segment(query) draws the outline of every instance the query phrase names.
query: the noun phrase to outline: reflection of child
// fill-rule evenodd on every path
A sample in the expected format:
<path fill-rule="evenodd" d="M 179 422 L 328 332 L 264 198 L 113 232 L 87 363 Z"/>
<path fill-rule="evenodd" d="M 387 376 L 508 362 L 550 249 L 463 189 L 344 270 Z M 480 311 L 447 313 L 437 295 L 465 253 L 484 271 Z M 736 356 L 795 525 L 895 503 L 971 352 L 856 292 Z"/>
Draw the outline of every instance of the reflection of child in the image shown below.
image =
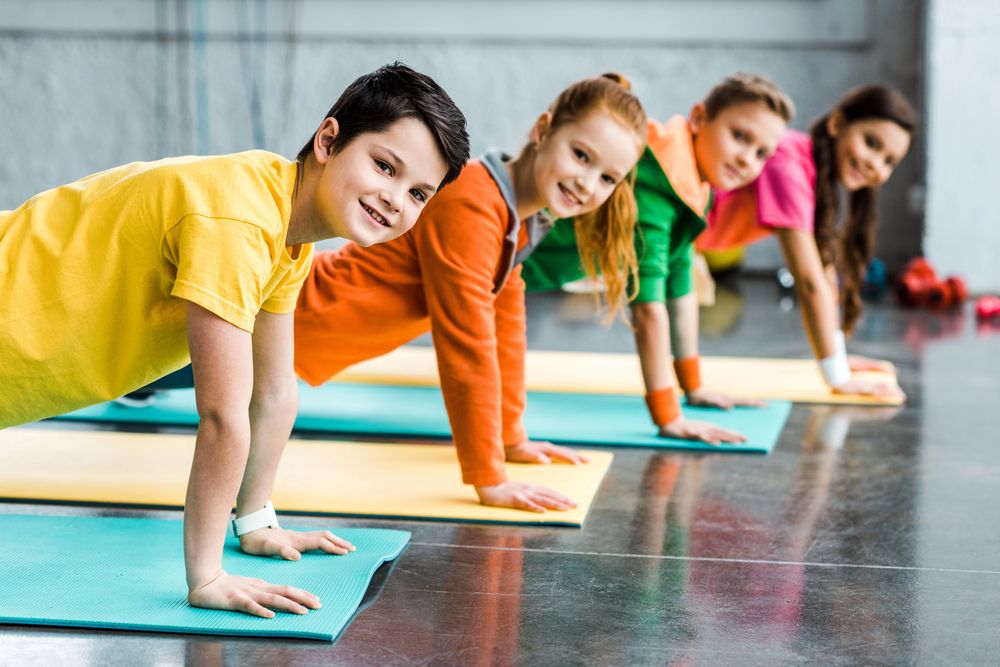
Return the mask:
<path fill-rule="evenodd" d="M 902 395 L 897 385 L 862 381 L 852 377 L 851 371 L 886 367 L 886 363 L 846 355 L 841 325 L 849 333 L 861 313 L 860 288 L 873 250 L 878 214 L 876 193 L 908 150 L 916 117 L 908 102 L 898 93 L 883 86 L 867 86 L 849 92 L 832 110 L 815 122 L 809 135 L 789 130 L 780 141 L 777 151 L 754 184 L 718 195 L 709 218 L 709 229 L 697 239 L 698 250 L 721 250 L 746 245 L 772 233 L 776 233 L 800 298 L 805 328 L 827 383 L 838 393 L 886 395 Z M 848 216 L 842 231 L 835 229 L 841 190 L 849 192 Z M 843 319 L 838 314 L 838 288 Z"/>
<path fill-rule="evenodd" d="M 27 422 L 119 396 L 192 361 L 200 422 L 185 507 L 184 541 L 189 601 L 195 606 L 237 610 L 269 618 L 275 609 L 303 614 L 320 603 L 311 593 L 225 573 L 221 568 L 226 523 L 236 499 L 241 546 L 247 553 L 296 559 L 304 549 L 346 554 L 352 545 L 326 531 L 299 532 L 281 530 L 268 501 L 278 462 L 296 412 L 296 384 L 292 371 L 293 307 L 312 260 L 312 241 L 341 236 L 363 245 L 391 240 L 410 228 L 427 198 L 457 175 L 469 156 L 464 117 L 447 95 L 429 78 L 397 63 L 360 78 L 343 93 L 295 162 L 261 150 L 216 157 L 187 157 L 124 165 L 42 193 L 13 211 L 0 213 L 0 367 L 0 427 Z"/>
<path fill-rule="evenodd" d="M 743 436 L 706 422 L 687 421 L 682 417 L 674 381 L 674 372 L 690 404 L 730 407 L 739 401 L 701 389 L 699 375 L 697 301 L 692 289 L 691 266 L 694 239 L 705 227 L 703 216 L 709 202 L 710 188 L 735 189 L 754 180 L 773 151 L 793 111 L 792 103 L 773 83 L 755 75 L 734 75 L 716 86 L 704 101 L 693 106 L 688 120 L 676 115 L 665 124 L 649 121 L 646 149 L 638 165 L 635 192 L 639 215 L 635 244 L 639 262 L 639 273 L 631 308 L 650 412 L 662 436 L 715 442 L 743 442 Z M 566 251 L 573 246 L 573 227 L 563 221 L 526 263 L 525 278 L 530 290 L 551 289 L 581 277 L 581 268 Z M 671 372 L 671 354 L 675 357 Z"/>
<path fill-rule="evenodd" d="M 581 216 L 580 254 L 608 275 L 608 299 L 613 308 L 622 301 L 627 271 L 636 269 L 631 243 L 636 209 L 628 176 L 640 154 L 646 119 L 638 99 L 615 76 L 584 79 L 565 89 L 532 128 L 529 143 L 514 160 L 494 150 L 466 166 L 460 177 L 429 204 L 412 234 L 367 251 L 354 243 L 334 252 L 319 253 L 300 295 L 295 324 L 295 369 L 310 384 L 320 384 L 348 366 L 386 353 L 430 329 L 434 340 L 443 394 L 465 483 L 474 485 L 483 504 L 537 511 L 570 508 L 573 501 L 554 490 L 506 480 L 504 460 L 545 463 L 554 458 L 575 463 L 583 459 L 569 449 L 528 440 L 521 418 L 525 406 L 524 363 L 526 342 L 524 292 L 520 263 L 550 228 L 542 208 L 561 216 Z"/>

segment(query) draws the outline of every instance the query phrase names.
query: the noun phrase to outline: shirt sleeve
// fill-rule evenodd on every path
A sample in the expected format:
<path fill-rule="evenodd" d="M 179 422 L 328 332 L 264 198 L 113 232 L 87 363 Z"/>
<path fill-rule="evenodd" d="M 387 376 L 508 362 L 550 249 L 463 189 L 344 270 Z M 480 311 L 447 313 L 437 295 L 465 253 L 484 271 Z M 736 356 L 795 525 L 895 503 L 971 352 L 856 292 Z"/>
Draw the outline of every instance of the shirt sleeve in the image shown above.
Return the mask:
<path fill-rule="evenodd" d="M 671 271 L 670 260 L 670 244 L 673 224 L 676 217 L 676 210 L 654 192 L 645 192 L 637 188 L 636 195 L 639 211 L 639 217 L 636 229 L 635 244 L 638 261 L 638 290 L 634 303 L 665 301 L 667 297 L 667 281 Z"/>
<path fill-rule="evenodd" d="M 164 252 L 177 271 L 171 291 L 171 295 L 197 304 L 235 326 L 252 333 L 255 319 L 262 304 L 262 291 L 270 274 L 272 263 L 271 250 L 261 229 L 251 223 L 227 218 L 212 218 L 189 214 L 168 231 L 164 239 Z"/>
<path fill-rule="evenodd" d="M 423 216 L 412 233 L 420 260 L 425 294 L 443 394 L 464 483 L 483 487 L 506 482 L 502 439 L 501 386 L 494 304 L 493 279 L 503 247 L 503 231 L 500 221 L 507 216 L 484 202 L 465 197 L 441 201 Z"/>
<path fill-rule="evenodd" d="M 314 249 L 313 244 L 304 244 L 300 249 L 298 257 L 277 286 L 262 305 L 262 309 L 275 314 L 289 313 L 294 311 L 300 290 L 310 270 Z"/>
<path fill-rule="evenodd" d="M 668 274 L 666 278 L 665 293 L 666 299 L 676 299 L 685 296 L 691 292 L 693 288 L 692 272 L 693 254 L 693 242 L 685 242 L 679 247 L 674 249 L 670 256 Z"/>
<path fill-rule="evenodd" d="M 501 375 L 501 395 L 502 439 L 504 446 L 517 445 L 528 438 L 522 420 L 526 404 L 525 373 L 526 337 L 525 283 L 521 274 L 521 268 L 517 267 L 511 273 L 495 300 L 495 320 L 499 366 Z"/>
<path fill-rule="evenodd" d="M 771 228 L 785 228 L 812 231 L 815 205 L 815 185 L 807 170 L 795 161 L 792 155 L 775 155 L 765 166 L 756 183 L 758 221 L 761 226 Z"/>

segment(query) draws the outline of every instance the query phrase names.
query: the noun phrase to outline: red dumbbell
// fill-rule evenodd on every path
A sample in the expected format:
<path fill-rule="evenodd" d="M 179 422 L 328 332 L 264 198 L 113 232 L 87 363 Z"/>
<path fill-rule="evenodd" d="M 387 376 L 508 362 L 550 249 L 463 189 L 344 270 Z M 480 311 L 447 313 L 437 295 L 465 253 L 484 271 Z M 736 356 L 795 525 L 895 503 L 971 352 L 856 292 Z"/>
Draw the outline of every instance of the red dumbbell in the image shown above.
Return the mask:
<path fill-rule="evenodd" d="M 928 293 L 939 281 L 933 268 L 925 258 L 918 257 L 908 262 L 897 283 L 897 294 L 900 301 L 904 306 L 920 306 L 925 304 Z M 943 299 L 943 293 L 936 298 Z"/>
<path fill-rule="evenodd" d="M 934 310 L 941 310 L 959 304 L 968 298 L 968 291 L 963 279 L 958 276 L 951 276 L 944 280 L 939 279 L 930 263 L 922 256 L 909 261 L 897 284 L 897 294 L 901 303 L 906 306 L 924 306 Z"/>
<path fill-rule="evenodd" d="M 977 300 L 975 309 L 977 318 L 983 320 L 995 317 L 1000 316 L 1000 297 L 991 295 L 981 297 Z"/>

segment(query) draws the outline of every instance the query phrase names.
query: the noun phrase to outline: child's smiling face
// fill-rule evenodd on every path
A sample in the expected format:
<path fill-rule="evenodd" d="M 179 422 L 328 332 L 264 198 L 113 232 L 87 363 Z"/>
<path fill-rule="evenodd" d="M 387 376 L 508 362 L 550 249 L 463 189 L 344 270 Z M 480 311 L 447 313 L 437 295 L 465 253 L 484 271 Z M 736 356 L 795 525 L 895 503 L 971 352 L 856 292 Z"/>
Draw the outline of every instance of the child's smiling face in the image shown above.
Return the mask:
<path fill-rule="evenodd" d="M 868 119 L 845 123 L 843 117 L 836 114 L 831 115 L 829 129 L 835 140 L 834 149 L 838 180 L 849 191 L 879 186 L 887 180 L 908 151 L 911 141 L 910 133 L 893 121 L 884 119 Z"/>
<path fill-rule="evenodd" d="M 720 190 L 733 190 L 752 182 L 759 175 L 767 160 L 774 152 L 787 123 L 763 102 L 753 101 L 736 104 L 723 108 L 712 119 L 708 118 L 704 105 L 698 104 L 692 109 L 689 120 L 694 138 L 694 150 L 699 172 L 703 181 Z"/>
<path fill-rule="evenodd" d="M 608 113 L 601 111 L 593 111 L 574 121 L 565 123 L 553 129 L 548 126 L 545 114 L 533 128 L 532 137 L 538 148 L 533 165 L 532 174 L 537 191 L 546 208 L 557 218 L 572 217 L 592 212 L 602 205 L 631 170 L 639 158 L 645 137 L 638 137 L 634 131 Z"/>
<path fill-rule="evenodd" d="M 344 237 L 364 247 L 393 240 L 412 228 L 424 207 L 447 173 L 447 165 L 431 132 L 418 118 L 405 118 L 395 122 L 383 131 L 361 133 L 337 153 L 316 151 L 316 159 L 322 169 L 315 193 L 315 212 L 328 233 L 328 237 Z M 335 119 L 327 118 L 318 133 L 320 146 L 328 149 L 337 130 Z"/>

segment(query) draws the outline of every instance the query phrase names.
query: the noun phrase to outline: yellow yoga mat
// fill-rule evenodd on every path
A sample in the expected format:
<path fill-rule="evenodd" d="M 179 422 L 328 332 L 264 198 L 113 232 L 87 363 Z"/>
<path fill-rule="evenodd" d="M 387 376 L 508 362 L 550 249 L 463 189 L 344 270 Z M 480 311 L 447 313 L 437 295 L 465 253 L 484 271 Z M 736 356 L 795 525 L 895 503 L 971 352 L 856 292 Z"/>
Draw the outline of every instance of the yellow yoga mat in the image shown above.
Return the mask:
<path fill-rule="evenodd" d="M 562 492 L 579 504 L 576 509 L 564 512 L 549 511 L 542 514 L 480 505 L 472 487 L 462 484 L 456 456 L 452 445 L 421 445 L 305 440 L 290 440 L 281 461 L 273 497 L 277 511 L 526 524 L 582 525 L 614 455 L 603 451 L 586 451 L 590 463 L 582 465 L 554 464 L 545 465 L 507 464 L 510 479 L 543 485 Z M 182 506 L 195 442 L 194 435 L 146 434 L 117 432 L 20 428 L 0 430 L 0 498 L 166 506 Z"/>
<path fill-rule="evenodd" d="M 701 364 L 703 386 L 739 397 L 762 399 L 779 399 L 809 403 L 868 405 L 899 405 L 899 399 L 836 395 L 825 385 L 814 360 L 805 359 L 750 358 L 738 357 L 703 357 Z M 644 390 L 638 357 L 634 354 L 587 353 L 530 350 L 526 360 L 526 383 L 528 391 L 642 395 Z M 335 377 L 335 381 L 360 383 L 435 386 L 439 384 L 434 348 L 413 346 L 404 346 L 386 355 L 357 364 Z M 890 373 L 859 373 L 858 377 L 893 383 L 896 375 Z"/>

